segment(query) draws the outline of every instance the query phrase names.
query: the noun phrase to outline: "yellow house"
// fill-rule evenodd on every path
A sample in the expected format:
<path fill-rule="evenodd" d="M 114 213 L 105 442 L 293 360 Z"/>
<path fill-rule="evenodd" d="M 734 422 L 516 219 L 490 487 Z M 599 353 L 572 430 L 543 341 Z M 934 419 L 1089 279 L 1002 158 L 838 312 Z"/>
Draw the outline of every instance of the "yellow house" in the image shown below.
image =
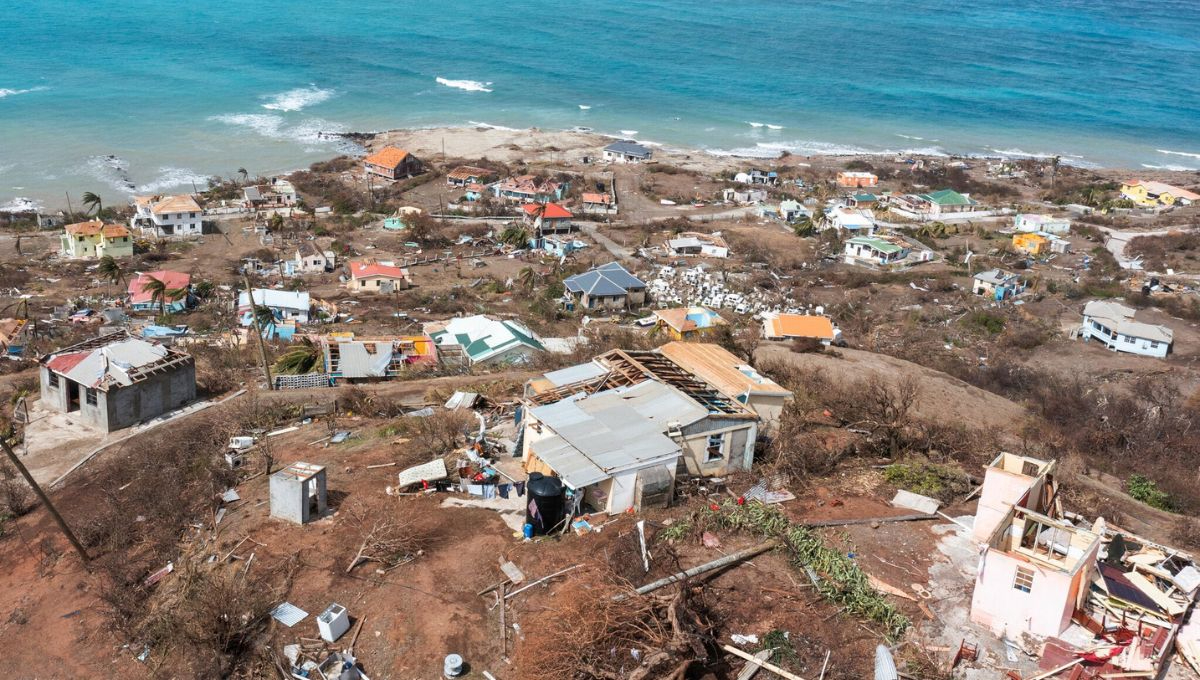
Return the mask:
<path fill-rule="evenodd" d="M 656 329 L 666 333 L 674 340 L 692 340 L 715 332 L 719 327 L 728 325 L 727 321 L 716 312 L 703 307 L 688 307 L 662 310 L 655 310 L 656 322 Z"/>
<path fill-rule="evenodd" d="M 133 256 L 133 240 L 127 228 L 121 225 L 107 224 L 99 220 L 67 225 L 61 235 L 61 256 L 72 258 L 98 258 L 108 255 L 116 258 Z"/>
<path fill-rule="evenodd" d="M 1155 181 L 1131 180 L 1121 185 L 1121 196 L 1126 198 L 1141 206 L 1152 207 L 1156 205 L 1189 205 L 1193 202 L 1200 200 L 1200 194 L 1179 187 Z"/>
<path fill-rule="evenodd" d="M 1050 239 L 1038 233 L 1018 233 L 1013 236 L 1012 240 L 1014 247 L 1019 251 L 1031 255 L 1039 255 L 1049 248 Z"/>

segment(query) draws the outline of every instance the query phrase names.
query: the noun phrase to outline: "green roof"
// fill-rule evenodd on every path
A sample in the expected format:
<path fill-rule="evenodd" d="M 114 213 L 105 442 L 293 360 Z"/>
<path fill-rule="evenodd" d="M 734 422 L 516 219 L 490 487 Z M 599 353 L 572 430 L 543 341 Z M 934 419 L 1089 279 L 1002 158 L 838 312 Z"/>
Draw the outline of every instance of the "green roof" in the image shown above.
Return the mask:
<path fill-rule="evenodd" d="M 854 199 L 859 202 L 870 201 L 874 201 L 878 200 L 876 195 L 872 193 L 862 193 L 854 195 Z"/>
<path fill-rule="evenodd" d="M 881 239 L 869 237 L 855 237 L 849 240 L 849 243 L 871 247 L 873 249 L 886 254 L 890 254 L 902 251 L 902 247 Z"/>
<path fill-rule="evenodd" d="M 944 189 L 926 194 L 921 194 L 921 197 L 931 202 L 941 206 L 964 205 L 974 205 L 978 202 L 951 189 Z"/>

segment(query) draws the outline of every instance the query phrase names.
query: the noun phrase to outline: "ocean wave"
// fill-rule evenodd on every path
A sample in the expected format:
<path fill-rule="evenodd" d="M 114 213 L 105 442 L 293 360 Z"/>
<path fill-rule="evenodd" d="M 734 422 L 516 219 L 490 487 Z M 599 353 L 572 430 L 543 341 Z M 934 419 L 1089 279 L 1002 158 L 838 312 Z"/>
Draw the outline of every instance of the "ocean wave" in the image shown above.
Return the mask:
<path fill-rule="evenodd" d="M 4 98 L 6 97 L 46 90 L 48 88 L 44 86 L 40 86 L 36 87 L 23 89 L 12 89 L 0 88 L 0 98 Z"/>
<path fill-rule="evenodd" d="M 337 135 L 349 131 L 345 125 L 319 118 L 308 118 L 294 124 L 288 124 L 284 117 L 276 114 L 225 114 L 209 117 L 209 120 L 252 131 L 265 138 L 302 144 L 306 152 L 314 152 L 326 150 L 331 147 L 341 153 L 355 155 L 363 151 L 361 146 Z"/>
<path fill-rule="evenodd" d="M 321 103 L 331 98 L 336 94 L 335 90 L 318 88 L 315 84 L 307 87 L 294 89 L 284 92 L 260 97 L 269 101 L 261 105 L 264 109 L 287 112 L 294 111 L 299 111 L 307 107 Z"/>
<path fill-rule="evenodd" d="M 747 124 L 751 126 L 751 127 L 758 128 L 764 127 L 765 124 L 760 122 L 755 122 L 747 121 Z"/>
<path fill-rule="evenodd" d="M 116 155 L 96 155 L 87 159 L 84 168 L 84 173 L 99 181 L 104 183 L 116 191 L 132 194 L 135 190 L 136 186 L 130 175 L 128 162 Z"/>
<path fill-rule="evenodd" d="M 41 210 L 45 206 L 39 201 L 25 197 L 15 197 L 7 203 L 0 204 L 0 212 L 5 213 L 21 213 Z"/>
<path fill-rule="evenodd" d="M 469 120 L 467 123 L 473 127 L 506 131 L 518 131 L 518 129 L 504 126 L 491 124 L 484 122 Z"/>
<path fill-rule="evenodd" d="M 775 124 L 766 124 L 766 127 L 771 130 L 780 130 L 784 129 L 784 126 Z"/>
<path fill-rule="evenodd" d="M 1183 156 L 1188 157 L 1200 159 L 1200 153 L 1185 152 L 1161 149 L 1156 149 L 1157 152 L 1162 154 Z"/>
<path fill-rule="evenodd" d="M 623 135 L 627 137 L 633 137 L 638 134 L 638 130 L 619 130 L 618 132 Z"/>
<path fill-rule="evenodd" d="M 209 184 L 209 176 L 198 173 L 189 169 L 165 166 L 159 168 L 160 175 L 153 180 L 137 186 L 135 191 L 140 194 L 156 194 L 172 188 L 181 187 L 189 188 L 193 185 L 201 189 L 207 188 Z"/>
<path fill-rule="evenodd" d="M 579 104 L 578 107 L 581 110 L 589 110 L 593 107 L 589 105 Z"/>
<path fill-rule="evenodd" d="M 489 81 L 485 82 L 461 79 L 462 80 L 448 79 L 438 76 L 435 81 L 442 85 L 453 88 L 477 92 L 487 92 L 489 93 L 493 91 L 490 87 L 493 83 Z"/>
<path fill-rule="evenodd" d="M 1141 167 L 1148 169 L 1178 172 L 1183 172 L 1200 171 L 1200 168 L 1173 164 L 1160 165 L 1143 163 Z"/>
<path fill-rule="evenodd" d="M 879 156 L 898 155 L 949 156 L 944 150 L 938 147 L 929 147 L 902 149 L 871 149 L 863 147 L 808 140 L 783 142 L 761 142 L 752 147 L 744 147 L 729 149 L 711 148 L 704 151 L 710 155 L 755 158 L 777 158 L 784 153 L 805 156 Z"/>

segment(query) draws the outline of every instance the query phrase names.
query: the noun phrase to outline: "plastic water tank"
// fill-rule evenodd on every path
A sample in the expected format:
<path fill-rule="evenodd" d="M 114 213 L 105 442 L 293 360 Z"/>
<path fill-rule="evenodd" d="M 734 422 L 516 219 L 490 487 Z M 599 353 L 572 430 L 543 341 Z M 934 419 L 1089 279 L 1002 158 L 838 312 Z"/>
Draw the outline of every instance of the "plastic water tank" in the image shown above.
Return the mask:
<path fill-rule="evenodd" d="M 450 654 L 445 657 L 443 672 L 444 677 L 450 679 L 457 678 L 463 675 L 464 671 L 464 660 L 459 654 Z"/>
<path fill-rule="evenodd" d="M 529 475 L 527 487 L 531 503 L 537 508 L 537 515 L 527 506 L 526 523 L 531 524 L 535 535 L 544 535 L 562 522 L 565 510 L 562 481 L 557 478 L 534 472 Z"/>

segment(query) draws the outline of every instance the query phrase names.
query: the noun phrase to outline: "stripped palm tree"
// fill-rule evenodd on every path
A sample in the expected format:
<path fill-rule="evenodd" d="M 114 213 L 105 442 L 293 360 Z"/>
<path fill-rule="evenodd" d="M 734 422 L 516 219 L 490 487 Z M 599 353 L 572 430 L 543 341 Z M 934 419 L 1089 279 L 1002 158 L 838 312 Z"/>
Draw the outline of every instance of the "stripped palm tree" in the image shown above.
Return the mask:
<path fill-rule="evenodd" d="M 85 192 L 83 195 L 83 205 L 92 207 L 96 215 L 99 215 L 100 211 L 103 209 L 101 197 L 95 193 L 91 192 Z"/>
<path fill-rule="evenodd" d="M 529 239 L 529 234 L 527 230 L 520 225 L 514 224 L 506 228 L 500 235 L 499 239 L 502 243 L 516 247 L 522 247 Z"/>
<path fill-rule="evenodd" d="M 98 274 L 112 285 L 118 285 L 123 282 L 125 277 L 124 272 L 119 263 L 110 255 L 105 255 L 100 258 L 98 268 Z"/>
<path fill-rule="evenodd" d="M 526 266 L 518 272 L 518 280 L 522 287 L 528 291 L 532 291 L 538 281 L 539 276 L 532 266 Z"/>

